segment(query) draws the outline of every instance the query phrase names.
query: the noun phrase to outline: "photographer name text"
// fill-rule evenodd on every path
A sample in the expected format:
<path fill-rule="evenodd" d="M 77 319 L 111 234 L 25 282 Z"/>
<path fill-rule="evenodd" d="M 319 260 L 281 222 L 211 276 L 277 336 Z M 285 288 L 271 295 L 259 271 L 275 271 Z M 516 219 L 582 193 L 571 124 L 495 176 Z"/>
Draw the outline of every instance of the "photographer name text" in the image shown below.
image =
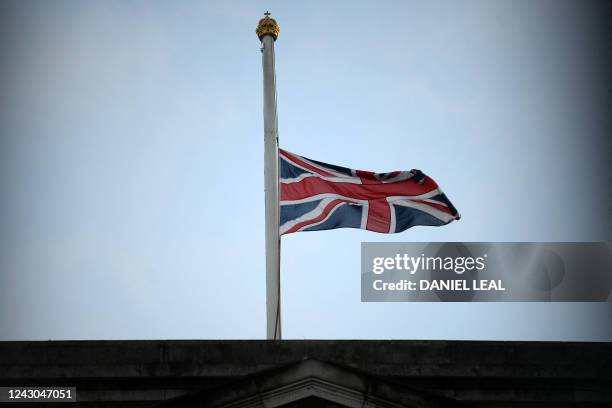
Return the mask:
<path fill-rule="evenodd" d="M 373 285 L 373 289 L 377 291 L 437 291 L 441 290 L 452 291 L 506 291 L 501 280 L 471 280 L 473 281 L 455 279 L 441 280 L 422 280 L 417 281 L 402 280 L 395 282 L 385 282 L 381 280 L 374 280 Z"/>

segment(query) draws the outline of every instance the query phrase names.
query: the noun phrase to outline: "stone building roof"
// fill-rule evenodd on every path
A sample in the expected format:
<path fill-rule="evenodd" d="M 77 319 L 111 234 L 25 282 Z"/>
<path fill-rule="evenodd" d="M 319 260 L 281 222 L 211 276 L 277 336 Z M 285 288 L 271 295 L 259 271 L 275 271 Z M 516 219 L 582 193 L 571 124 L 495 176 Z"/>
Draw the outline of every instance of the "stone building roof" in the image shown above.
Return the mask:
<path fill-rule="evenodd" d="M 612 407 L 612 343 L 433 341 L 331 341 L 313 340 L 273 342 L 267 341 L 168 341 L 82 341 L 0 342 L 0 386 L 76 386 L 78 402 L 64 405 L 74 407 L 302 407 L 535 407 Z"/>

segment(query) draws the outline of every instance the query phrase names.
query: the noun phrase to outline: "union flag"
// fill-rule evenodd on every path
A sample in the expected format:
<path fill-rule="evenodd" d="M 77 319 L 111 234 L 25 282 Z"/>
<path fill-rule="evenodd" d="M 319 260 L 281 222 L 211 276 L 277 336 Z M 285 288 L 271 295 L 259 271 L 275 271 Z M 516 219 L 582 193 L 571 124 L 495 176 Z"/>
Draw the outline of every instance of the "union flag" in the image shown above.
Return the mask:
<path fill-rule="evenodd" d="M 445 225 L 460 218 L 459 213 L 439 187 L 435 181 L 419 170 L 401 171 L 382 173 L 350 169 L 313 160 L 279 149 L 280 173 L 280 235 L 301 231 L 310 231 L 340 228 L 359 228 L 382 233 L 398 233 L 416 225 L 438 226 Z"/>

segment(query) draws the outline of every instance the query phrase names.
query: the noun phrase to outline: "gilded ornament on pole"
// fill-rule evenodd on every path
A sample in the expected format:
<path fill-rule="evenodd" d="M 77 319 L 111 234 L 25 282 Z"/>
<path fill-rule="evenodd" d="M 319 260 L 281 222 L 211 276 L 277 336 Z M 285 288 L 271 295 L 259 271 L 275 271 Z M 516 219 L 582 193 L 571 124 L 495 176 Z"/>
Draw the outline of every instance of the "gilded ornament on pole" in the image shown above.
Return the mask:
<path fill-rule="evenodd" d="M 256 29 L 256 33 L 261 41 L 265 35 L 272 35 L 275 41 L 278 37 L 280 30 L 280 28 L 276 20 L 270 17 L 270 13 L 267 11 L 264 18 L 260 19 L 258 25 Z"/>

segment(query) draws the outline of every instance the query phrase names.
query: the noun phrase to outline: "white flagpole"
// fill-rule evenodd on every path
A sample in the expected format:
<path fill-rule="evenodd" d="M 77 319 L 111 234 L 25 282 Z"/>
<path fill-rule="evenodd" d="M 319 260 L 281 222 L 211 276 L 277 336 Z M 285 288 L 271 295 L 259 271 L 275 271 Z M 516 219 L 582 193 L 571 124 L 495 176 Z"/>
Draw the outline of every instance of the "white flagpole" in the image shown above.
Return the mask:
<path fill-rule="evenodd" d="M 262 44 L 263 85 L 264 103 L 264 153 L 265 207 L 266 265 L 266 280 L 267 340 L 281 340 L 280 269 L 279 203 L 278 150 L 278 133 L 276 97 L 274 44 L 280 30 L 275 20 L 269 17 L 270 13 L 266 11 L 264 19 L 260 19 L 256 32 Z"/>

